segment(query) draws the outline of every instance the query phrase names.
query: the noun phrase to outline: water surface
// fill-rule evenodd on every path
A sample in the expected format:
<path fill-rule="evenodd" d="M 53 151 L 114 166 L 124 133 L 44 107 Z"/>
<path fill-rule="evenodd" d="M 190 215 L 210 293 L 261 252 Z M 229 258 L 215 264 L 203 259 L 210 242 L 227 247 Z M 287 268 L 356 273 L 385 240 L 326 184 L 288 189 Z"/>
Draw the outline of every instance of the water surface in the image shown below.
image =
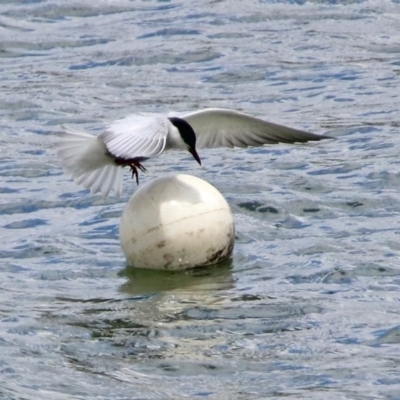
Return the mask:
<path fill-rule="evenodd" d="M 0 399 L 169 399 L 192 398 L 221 399 L 400 399 L 399 232 L 399 77 L 400 67 L 398 33 L 400 14 L 397 2 L 381 1 L 137 1 L 126 0 L 86 2 L 53 0 L 5 1 L 0 4 L 0 115 L 2 126 L 0 137 Z M 123 197 L 103 199 L 77 187 L 62 171 L 51 145 L 65 123 L 97 133 L 112 120 L 136 112 L 162 112 L 200 109 L 207 107 L 225 107 L 245 111 L 277 123 L 335 136 L 335 140 L 307 145 L 280 145 L 259 149 L 202 151 L 204 168 L 199 168 L 189 155 L 174 153 L 149 161 L 142 183 L 168 172 L 183 172 L 203 178 L 222 191 L 234 213 L 237 235 L 233 259 L 225 265 L 181 273 L 148 272 L 126 268 L 118 237 L 119 215 L 136 187 L 126 172 Z"/>

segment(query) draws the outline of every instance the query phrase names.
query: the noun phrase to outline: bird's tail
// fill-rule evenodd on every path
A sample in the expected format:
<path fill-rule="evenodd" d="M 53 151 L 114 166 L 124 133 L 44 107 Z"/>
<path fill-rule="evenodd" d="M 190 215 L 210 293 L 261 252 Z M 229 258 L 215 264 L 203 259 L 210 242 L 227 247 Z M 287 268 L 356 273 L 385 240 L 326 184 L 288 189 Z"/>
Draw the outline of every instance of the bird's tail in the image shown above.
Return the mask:
<path fill-rule="evenodd" d="M 111 157 L 107 153 L 107 149 L 104 143 L 95 136 L 69 127 L 64 127 L 65 133 L 59 138 L 62 139 L 55 144 L 58 155 L 64 168 L 74 179 L 77 184 L 81 185 L 90 190 L 92 194 L 100 192 L 105 198 L 112 189 L 118 197 L 122 192 L 122 168 L 116 165 Z"/>

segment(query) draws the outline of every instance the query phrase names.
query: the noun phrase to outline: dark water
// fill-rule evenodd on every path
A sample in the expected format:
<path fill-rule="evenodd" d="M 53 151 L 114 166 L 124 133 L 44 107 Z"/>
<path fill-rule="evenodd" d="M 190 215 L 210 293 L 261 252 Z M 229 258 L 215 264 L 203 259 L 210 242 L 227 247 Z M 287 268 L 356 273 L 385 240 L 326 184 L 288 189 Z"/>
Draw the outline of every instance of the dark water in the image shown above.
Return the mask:
<path fill-rule="evenodd" d="M 185 1 L 2 1 L 0 5 L 0 151 L 0 399 L 284 399 L 400 399 L 400 267 L 400 194 L 399 137 L 400 10 L 397 2 L 381 1 Z M 336 136 L 336 140 L 313 145 L 279 146 L 260 149 L 203 151 L 203 170 L 186 155 L 169 154 L 149 162 L 145 182 L 165 172 L 181 171 L 198 176 L 215 185 L 226 197 L 234 213 L 238 237 L 232 261 L 221 266 L 182 273 L 160 273 L 126 269 L 119 243 L 118 228 L 121 211 L 136 187 L 126 174 L 124 197 L 103 199 L 78 188 L 62 171 L 51 145 L 64 123 L 99 132 L 108 122 L 135 112 L 161 112 L 189 110 L 208 107 L 227 107 L 245 111 L 279 123 Z"/>

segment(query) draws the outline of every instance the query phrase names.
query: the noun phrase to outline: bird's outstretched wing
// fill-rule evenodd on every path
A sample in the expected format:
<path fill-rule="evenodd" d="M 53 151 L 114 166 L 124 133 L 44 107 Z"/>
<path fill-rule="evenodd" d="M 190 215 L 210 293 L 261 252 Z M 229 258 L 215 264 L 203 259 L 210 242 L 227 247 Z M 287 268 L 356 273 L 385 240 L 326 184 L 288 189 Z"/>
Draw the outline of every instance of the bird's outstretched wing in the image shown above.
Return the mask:
<path fill-rule="evenodd" d="M 256 118 L 244 113 L 226 109 L 212 108 L 181 115 L 181 117 L 191 125 L 196 134 L 196 148 L 232 147 L 238 147 L 261 146 L 265 144 L 288 143 L 314 141 L 328 138 L 325 136 L 314 134 L 308 132 L 287 127 Z"/>
<path fill-rule="evenodd" d="M 110 154 L 116 157 L 128 160 L 131 159 L 143 159 L 157 156 L 162 153 L 165 147 L 169 130 L 169 120 L 161 116 L 137 115 L 132 115 L 112 123 L 99 137 L 105 144 Z"/>

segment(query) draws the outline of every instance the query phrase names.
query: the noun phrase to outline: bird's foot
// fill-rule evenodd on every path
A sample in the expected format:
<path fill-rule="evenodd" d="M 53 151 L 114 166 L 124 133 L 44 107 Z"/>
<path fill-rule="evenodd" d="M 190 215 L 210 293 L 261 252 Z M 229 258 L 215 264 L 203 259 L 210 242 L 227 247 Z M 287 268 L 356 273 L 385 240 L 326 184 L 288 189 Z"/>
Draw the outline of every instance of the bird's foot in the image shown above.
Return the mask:
<path fill-rule="evenodd" d="M 128 159 L 116 157 L 114 160 L 117 166 L 118 165 L 123 167 L 127 166 L 130 167 L 130 171 L 132 172 L 132 180 L 135 176 L 136 180 L 136 183 L 139 184 L 138 169 L 143 172 L 147 171 L 145 167 L 137 160 L 133 159 Z"/>
<path fill-rule="evenodd" d="M 132 171 L 132 180 L 135 176 L 137 185 L 139 184 L 139 180 L 138 169 L 142 171 L 142 172 L 146 172 L 147 171 L 146 169 L 140 162 L 136 161 L 132 161 L 128 164 L 127 164 L 130 168 L 131 173 Z"/>

